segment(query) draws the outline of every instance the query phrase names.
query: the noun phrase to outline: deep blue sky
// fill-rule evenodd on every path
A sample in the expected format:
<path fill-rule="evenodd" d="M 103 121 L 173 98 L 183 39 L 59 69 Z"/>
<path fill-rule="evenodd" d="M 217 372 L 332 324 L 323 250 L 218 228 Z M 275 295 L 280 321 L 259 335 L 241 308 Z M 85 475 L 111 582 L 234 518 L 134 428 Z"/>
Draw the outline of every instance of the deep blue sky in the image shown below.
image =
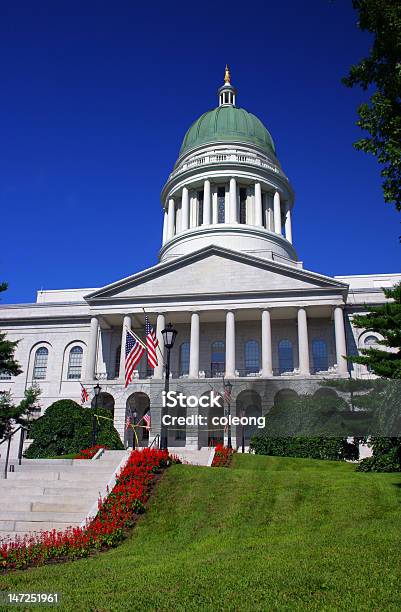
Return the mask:
<path fill-rule="evenodd" d="M 357 104 L 364 99 L 363 91 L 346 89 L 340 81 L 350 65 L 367 53 L 371 37 L 358 31 L 350 0 L 289 0 L 242 3 L 212 2 L 71 2 L 35 2 L 3 2 L 0 8 L 1 95 L 0 100 L 0 192 L 1 222 L 0 280 L 9 281 L 9 291 L 2 296 L 5 303 L 35 301 L 37 288 L 99 287 L 156 263 L 161 240 L 160 191 L 176 159 L 184 132 L 201 113 L 217 105 L 216 90 L 222 83 L 225 62 L 230 63 L 233 83 L 238 89 L 238 104 L 258 115 L 273 135 L 281 162 L 295 189 L 294 240 L 298 255 L 308 269 L 328 274 L 386 273 L 400 271 L 399 215 L 383 201 L 378 165 L 374 159 L 353 149 L 352 144 L 361 134 L 355 125 Z"/>

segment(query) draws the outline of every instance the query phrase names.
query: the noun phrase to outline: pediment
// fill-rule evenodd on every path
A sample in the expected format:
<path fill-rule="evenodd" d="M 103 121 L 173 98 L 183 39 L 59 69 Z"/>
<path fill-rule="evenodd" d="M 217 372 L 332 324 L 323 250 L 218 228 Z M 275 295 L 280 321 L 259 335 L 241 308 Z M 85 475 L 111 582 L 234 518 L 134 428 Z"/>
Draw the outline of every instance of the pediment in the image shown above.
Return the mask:
<path fill-rule="evenodd" d="M 196 252 L 165 262 L 99 289 L 84 298 L 89 302 L 108 300 L 128 300 L 139 298 L 156 297 L 203 296 L 207 295 L 264 293 L 269 294 L 303 292 L 310 290 L 335 290 L 346 293 L 348 286 L 332 278 L 287 265 L 218 247 L 210 246 Z"/>

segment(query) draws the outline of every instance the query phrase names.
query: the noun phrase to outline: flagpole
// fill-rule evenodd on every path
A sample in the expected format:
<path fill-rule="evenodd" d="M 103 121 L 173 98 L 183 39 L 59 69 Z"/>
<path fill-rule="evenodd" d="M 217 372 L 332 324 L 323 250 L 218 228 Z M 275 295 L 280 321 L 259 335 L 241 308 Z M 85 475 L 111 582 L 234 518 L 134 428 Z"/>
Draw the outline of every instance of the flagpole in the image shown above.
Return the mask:
<path fill-rule="evenodd" d="M 161 359 L 162 362 L 164 366 L 166 365 L 166 361 L 160 347 L 160 343 L 158 343 L 157 348 L 159 352 Z M 142 307 L 142 309 L 145 315 L 146 318 L 147 314 L 144 307 Z"/>

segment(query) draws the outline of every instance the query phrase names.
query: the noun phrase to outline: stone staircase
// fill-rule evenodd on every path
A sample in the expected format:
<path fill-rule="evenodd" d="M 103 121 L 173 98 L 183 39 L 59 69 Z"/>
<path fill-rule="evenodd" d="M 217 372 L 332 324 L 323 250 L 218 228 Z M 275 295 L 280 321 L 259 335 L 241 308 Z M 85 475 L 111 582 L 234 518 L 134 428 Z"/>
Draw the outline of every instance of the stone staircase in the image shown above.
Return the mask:
<path fill-rule="evenodd" d="M 108 485 L 110 490 L 114 485 L 115 476 L 128 459 L 129 451 L 105 451 L 98 460 L 36 459 L 23 459 L 21 467 L 17 461 L 10 461 L 16 471 L 7 473 L 7 479 L 0 479 L 0 540 L 30 533 L 54 529 L 62 530 L 70 526 L 78 526 L 84 523 L 87 517 L 96 515 L 97 509 L 97 502 L 100 494 L 103 498 Z M 0 462 L 0 474 L 3 475 L 4 463 Z"/>
<path fill-rule="evenodd" d="M 199 450 L 191 450 L 180 447 L 169 447 L 169 453 L 175 455 L 179 457 L 183 463 L 188 463 L 192 465 L 205 466 L 210 466 L 212 462 L 214 455 L 214 448 L 203 447 Z"/>

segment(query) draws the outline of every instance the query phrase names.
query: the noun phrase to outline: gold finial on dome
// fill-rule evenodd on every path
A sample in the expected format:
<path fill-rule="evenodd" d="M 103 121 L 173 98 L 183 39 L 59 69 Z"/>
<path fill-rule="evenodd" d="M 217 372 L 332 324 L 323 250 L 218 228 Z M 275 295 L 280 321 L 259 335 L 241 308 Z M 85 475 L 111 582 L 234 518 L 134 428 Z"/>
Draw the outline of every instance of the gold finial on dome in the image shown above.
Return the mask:
<path fill-rule="evenodd" d="M 226 84 L 230 84 L 230 70 L 228 64 L 226 64 L 225 71 L 224 81 Z"/>

